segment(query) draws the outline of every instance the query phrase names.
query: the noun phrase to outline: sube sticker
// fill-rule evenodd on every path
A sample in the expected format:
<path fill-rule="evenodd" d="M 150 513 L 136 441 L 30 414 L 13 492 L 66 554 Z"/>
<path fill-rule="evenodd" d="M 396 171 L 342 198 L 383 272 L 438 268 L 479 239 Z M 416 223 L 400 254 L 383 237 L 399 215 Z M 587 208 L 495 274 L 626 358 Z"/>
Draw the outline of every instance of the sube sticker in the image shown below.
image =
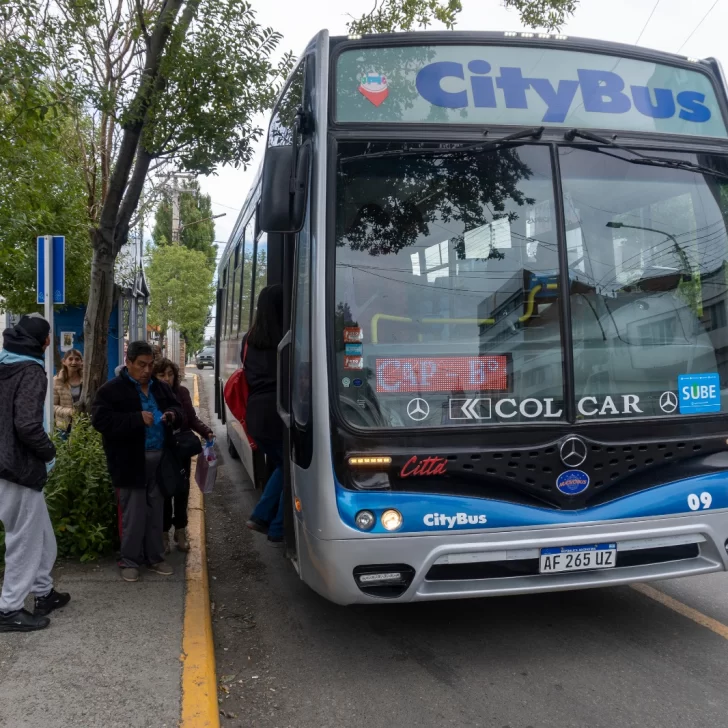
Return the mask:
<path fill-rule="evenodd" d="M 721 411 L 719 374 L 715 373 L 701 373 L 699 374 L 684 374 L 678 376 L 678 390 L 679 410 L 681 414 L 687 414 L 717 412 Z"/>

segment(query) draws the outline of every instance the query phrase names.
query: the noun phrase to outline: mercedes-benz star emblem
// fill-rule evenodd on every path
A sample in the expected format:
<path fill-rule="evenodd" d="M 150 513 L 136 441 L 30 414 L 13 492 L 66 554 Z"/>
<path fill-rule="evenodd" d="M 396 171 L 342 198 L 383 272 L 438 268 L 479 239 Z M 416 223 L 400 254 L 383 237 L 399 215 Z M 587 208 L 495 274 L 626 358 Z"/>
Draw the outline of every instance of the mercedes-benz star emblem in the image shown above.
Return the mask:
<path fill-rule="evenodd" d="M 587 447 L 585 442 L 579 438 L 572 436 L 563 441 L 560 447 L 560 456 L 563 463 L 568 467 L 575 468 L 583 464 L 587 456 Z"/>
<path fill-rule="evenodd" d="M 430 409 L 428 404 L 423 398 L 415 398 L 410 401 L 407 406 L 407 413 L 410 418 L 415 421 L 422 421 L 428 417 Z"/>
<path fill-rule="evenodd" d="M 659 400 L 659 405 L 663 412 L 670 414 L 676 411 L 678 404 L 677 395 L 671 391 L 666 391 L 661 396 Z"/>

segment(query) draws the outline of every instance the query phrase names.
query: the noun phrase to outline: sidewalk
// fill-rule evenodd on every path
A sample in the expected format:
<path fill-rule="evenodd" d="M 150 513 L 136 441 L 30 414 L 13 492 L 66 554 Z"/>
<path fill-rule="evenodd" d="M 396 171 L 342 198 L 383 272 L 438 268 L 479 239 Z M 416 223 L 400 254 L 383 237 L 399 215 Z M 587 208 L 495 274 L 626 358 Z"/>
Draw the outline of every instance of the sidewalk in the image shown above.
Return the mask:
<path fill-rule="evenodd" d="M 118 568 L 112 559 L 98 565 L 60 564 L 56 570 L 57 588 L 71 593 L 72 601 L 65 609 L 52 615 L 50 627 L 38 633 L 0 635 L 0 727 L 5 728 L 66 728 L 70 726 L 81 728 L 171 728 L 178 725 L 181 696 L 181 666 L 180 659 L 184 605 L 184 556 L 174 552 L 169 559 L 177 571 L 173 577 L 162 577 L 144 571 L 139 583 L 128 584 L 121 581 Z"/>
<path fill-rule="evenodd" d="M 123 583 L 113 557 L 96 564 L 58 563 L 55 571 L 56 589 L 70 592 L 72 600 L 66 608 L 51 615 L 51 627 L 35 633 L 0 635 L 0 728 L 172 728 L 179 725 L 183 710 L 186 715 L 185 728 L 217 725 L 216 702 L 213 722 L 208 722 L 194 711 L 205 705 L 208 684 L 215 702 L 213 648 L 205 617 L 209 614 L 204 548 L 192 531 L 193 522 L 200 528 L 200 498 L 191 496 L 190 542 L 192 546 L 186 570 L 184 555 L 173 549 L 167 560 L 175 567 L 175 576 L 163 577 L 144 570 L 138 583 Z M 194 376 L 188 376 L 185 383 L 193 393 Z M 31 599 L 25 607 L 33 609 Z"/>

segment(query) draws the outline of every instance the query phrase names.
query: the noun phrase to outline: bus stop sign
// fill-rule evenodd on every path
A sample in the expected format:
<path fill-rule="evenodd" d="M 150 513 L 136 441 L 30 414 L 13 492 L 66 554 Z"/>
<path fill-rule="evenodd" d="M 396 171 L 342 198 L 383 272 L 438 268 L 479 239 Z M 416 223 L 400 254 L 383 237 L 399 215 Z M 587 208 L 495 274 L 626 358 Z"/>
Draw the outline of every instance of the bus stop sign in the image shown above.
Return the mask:
<path fill-rule="evenodd" d="M 65 304 L 66 285 L 65 278 L 65 236 L 53 236 L 52 240 L 53 250 L 53 269 L 52 274 L 53 304 Z M 37 304 L 45 304 L 45 263 L 44 236 L 37 236 L 37 275 L 36 279 L 37 287 Z"/>

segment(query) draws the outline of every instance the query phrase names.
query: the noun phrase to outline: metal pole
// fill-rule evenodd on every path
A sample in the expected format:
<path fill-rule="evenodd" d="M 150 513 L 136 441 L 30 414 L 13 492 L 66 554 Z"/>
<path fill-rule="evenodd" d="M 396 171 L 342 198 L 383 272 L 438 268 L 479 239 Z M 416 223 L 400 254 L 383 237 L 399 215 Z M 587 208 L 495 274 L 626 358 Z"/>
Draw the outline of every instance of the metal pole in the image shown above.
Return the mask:
<path fill-rule="evenodd" d="M 179 243 L 180 239 L 180 223 L 179 200 L 179 196 L 180 192 L 177 183 L 177 177 L 174 175 L 171 196 L 172 220 L 172 243 Z"/>
<path fill-rule="evenodd" d="M 48 383 L 45 404 L 45 421 L 47 430 L 49 434 L 53 432 L 54 426 L 53 395 L 53 378 L 55 338 L 54 334 L 53 305 L 54 298 L 53 281 L 53 247 L 52 236 L 45 235 L 44 240 L 44 315 L 50 326 L 50 344 L 45 353 L 45 366 Z"/>

